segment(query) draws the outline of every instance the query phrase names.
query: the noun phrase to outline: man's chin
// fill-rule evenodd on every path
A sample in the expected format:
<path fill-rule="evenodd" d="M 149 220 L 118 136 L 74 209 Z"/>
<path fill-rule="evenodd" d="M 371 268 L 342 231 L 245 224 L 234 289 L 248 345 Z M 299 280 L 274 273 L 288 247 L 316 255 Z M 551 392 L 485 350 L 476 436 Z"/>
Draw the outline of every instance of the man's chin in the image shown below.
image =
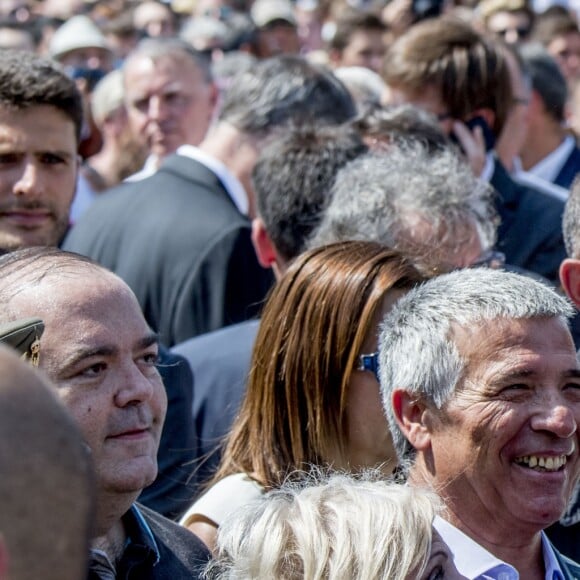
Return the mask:
<path fill-rule="evenodd" d="M 14 233 L 4 232 L 0 232 L 0 254 L 5 254 L 20 249 L 39 246 L 46 247 L 57 247 L 66 233 L 66 228 L 61 231 L 55 232 L 35 232 L 31 231 Z"/>

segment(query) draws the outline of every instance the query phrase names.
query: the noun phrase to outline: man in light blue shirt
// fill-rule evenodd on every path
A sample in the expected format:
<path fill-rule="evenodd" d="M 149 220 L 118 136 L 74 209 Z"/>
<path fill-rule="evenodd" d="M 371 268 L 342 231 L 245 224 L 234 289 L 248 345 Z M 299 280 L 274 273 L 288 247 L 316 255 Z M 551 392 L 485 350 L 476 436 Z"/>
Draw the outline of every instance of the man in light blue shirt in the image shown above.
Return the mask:
<path fill-rule="evenodd" d="M 409 484 L 434 488 L 446 507 L 434 526 L 452 550 L 458 571 L 470 579 L 485 580 L 565 580 L 580 577 L 580 567 L 557 552 L 542 531 L 560 518 L 567 505 L 579 475 L 580 371 L 567 321 L 574 312 L 570 304 L 548 287 L 530 278 L 507 272 L 480 268 L 453 272 L 433 279 L 401 298 L 385 319 L 380 332 L 379 363 L 383 401 L 400 464 L 408 468 Z"/>

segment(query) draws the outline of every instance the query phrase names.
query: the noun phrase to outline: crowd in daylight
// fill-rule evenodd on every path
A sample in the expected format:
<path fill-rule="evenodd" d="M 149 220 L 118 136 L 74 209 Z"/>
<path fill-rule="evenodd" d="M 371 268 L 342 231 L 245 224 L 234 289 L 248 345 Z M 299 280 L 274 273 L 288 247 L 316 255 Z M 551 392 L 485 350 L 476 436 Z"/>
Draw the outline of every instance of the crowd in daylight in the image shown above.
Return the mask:
<path fill-rule="evenodd" d="M 564 0 L 0 0 L 0 580 L 227 580 L 580 580 L 580 178 L 580 1 Z"/>

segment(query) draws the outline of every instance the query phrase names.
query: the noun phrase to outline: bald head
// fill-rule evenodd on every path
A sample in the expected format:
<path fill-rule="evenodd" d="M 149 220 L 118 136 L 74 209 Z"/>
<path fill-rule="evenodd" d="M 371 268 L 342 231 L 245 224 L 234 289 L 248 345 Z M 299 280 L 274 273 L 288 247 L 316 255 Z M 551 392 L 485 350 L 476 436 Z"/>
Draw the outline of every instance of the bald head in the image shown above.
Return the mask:
<path fill-rule="evenodd" d="M 96 535 L 102 535 L 126 512 L 144 488 L 153 482 L 157 474 L 157 452 L 167 405 L 165 390 L 156 366 L 158 351 L 157 337 L 148 327 L 133 291 L 118 277 L 85 257 L 53 248 L 25 248 L 0 257 L 0 323 L 32 316 L 41 317 L 45 326 L 41 347 L 39 366 L 57 386 L 59 397 L 76 421 L 91 451 L 96 473 Z"/>
<path fill-rule="evenodd" d="M 15 580 L 30 578 L 41 578 L 49 580 L 76 580 L 85 576 L 93 506 L 93 481 L 88 450 L 76 425 L 54 393 L 54 388 L 38 373 L 6 347 L 0 345 L 0 474 L 0 530 L 7 554 L 8 578 Z"/>

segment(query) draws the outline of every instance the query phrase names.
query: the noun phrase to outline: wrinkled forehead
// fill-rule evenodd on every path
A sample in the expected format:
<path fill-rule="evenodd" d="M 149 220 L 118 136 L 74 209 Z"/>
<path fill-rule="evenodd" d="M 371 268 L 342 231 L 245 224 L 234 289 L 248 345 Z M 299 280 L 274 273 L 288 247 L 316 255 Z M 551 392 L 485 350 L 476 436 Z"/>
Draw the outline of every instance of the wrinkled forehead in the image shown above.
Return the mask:
<path fill-rule="evenodd" d="M 462 325 L 455 323 L 450 325 L 448 337 L 455 345 L 467 369 L 485 365 L 491 361 L 510 357 L 514 359 L 521 355 L 551 358 L 563 355 L 568 358 L 567 364 L 577 367 L 575 348 L 567 320 L 561 316 L 537 316 L 535 317 L 518 319 L 506 317 L 498 317 L 491 319 L 485 319 Z"/>

